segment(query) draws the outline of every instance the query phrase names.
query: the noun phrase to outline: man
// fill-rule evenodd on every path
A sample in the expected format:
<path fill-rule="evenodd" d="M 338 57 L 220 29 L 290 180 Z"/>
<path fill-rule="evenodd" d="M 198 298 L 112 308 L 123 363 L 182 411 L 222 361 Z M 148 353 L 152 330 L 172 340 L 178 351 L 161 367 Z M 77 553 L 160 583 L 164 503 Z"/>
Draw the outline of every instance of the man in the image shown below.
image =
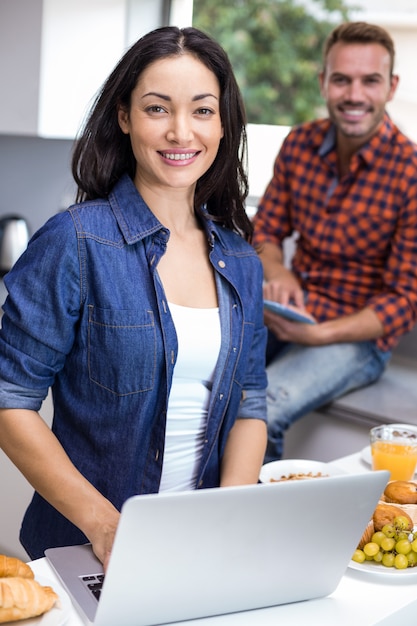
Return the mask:
<path fill-rule="evenodd" d="M 263 263 L 265 281 L 264 298 L 285 304 L 291 304 L 313 316 L 317 323 L 313 324 L 291 321 L 265 310 L 265 322 L 270 332 L 267 360 L 268 387 L 268 425 L 269 437 L 266 461 L 278 459 L 282 456 L 284 431 L 297 419 L 352 389 L 370 384 L 381 375 L 400 336 L 411 330 L 417 318 L 417 147 L 397 129 L 385 111 L 385 105 L 395 94 L 399 79 L 394 73 L 394 44 L 385 29 L 361 22 L 342 24 L 331 33 L 325 45 L 323 70 L 320 75 L 320 87 L 328 109 L 329 119 L 316 120 L 294 128 L 285 140 L 275 163 L 273 177 L 266 190 L 254 220 L 254 241 Z M 294 233 L 299 235 L 290 270 L 284 264 L 282 241 Z"/>

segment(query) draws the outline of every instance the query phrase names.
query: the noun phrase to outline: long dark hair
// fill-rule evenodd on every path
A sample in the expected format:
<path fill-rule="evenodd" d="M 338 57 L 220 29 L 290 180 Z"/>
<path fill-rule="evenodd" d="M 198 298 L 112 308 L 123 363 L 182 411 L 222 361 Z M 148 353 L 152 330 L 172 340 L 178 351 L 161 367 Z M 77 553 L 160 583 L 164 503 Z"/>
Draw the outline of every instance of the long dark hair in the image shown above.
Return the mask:
<path fill-rule="evenodd" d="M 77 201 L 106 197 L 120 177 L 126 173 L 133 179 L 135 174 L 136 162 L 131 148 L 130 137 L 121 131 L 118 121 L 118 107 L 129 109 L 131 95 L 142 72 L 152 63 L 160 59 L 188 53 L 194 56 L 216 75 L 220 88 L 220 113 L 224 134 L 221 140 L 217 156 L 208 171 L 197 181 L 195 197 L 195 210 L 200 213 L 201 207 L 205 203 L 212 219 L 250 239 L 252 232 L 252 225 L 245 211 L 244 202 L 248 192 L 248 181 L 246 172 L 247 156 L 246 118 L 244 104 L 227 54 L 217 42 L 201 31 L 193 28 L 162 27 L 149 33 L 137 41 L 123 56 L 104 84 L 93 105 L 74 147 L 72 162 L 72 173 L 78 187 Z"/>

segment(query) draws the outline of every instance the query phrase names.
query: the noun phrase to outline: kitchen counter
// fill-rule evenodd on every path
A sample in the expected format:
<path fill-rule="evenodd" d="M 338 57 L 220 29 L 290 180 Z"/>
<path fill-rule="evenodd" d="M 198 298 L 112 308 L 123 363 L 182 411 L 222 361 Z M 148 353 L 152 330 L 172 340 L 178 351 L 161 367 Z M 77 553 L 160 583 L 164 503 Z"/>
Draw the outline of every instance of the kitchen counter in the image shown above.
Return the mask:
<path fill-rule="evenodd" d="M 396 626 L 400 623 L 414 623 L 417 610 L 417 571 L 410 570 L 406 573 L 387 570 L 377 574 L 353 570 L 348 568 L 337 588 L 329 597 L 262 609 L 181 622 L 176 622 L 176 626 L 271 626 L 282 624 L 332 626 L 351 626 L 355 624 L 362 626 Z M 370 470 L 370 466 L 362 459 L 361 454 L 357 453 L 336 460 L 332 463 L 350 473 L 358 473 Z M 36 575 L 49 579 L 59 592 L 60 586 L 46 559 L 40 559 L 29 563 Z M 67 626 L 82 626 L 82 622 L 74 608 L 70 613 Z"/>

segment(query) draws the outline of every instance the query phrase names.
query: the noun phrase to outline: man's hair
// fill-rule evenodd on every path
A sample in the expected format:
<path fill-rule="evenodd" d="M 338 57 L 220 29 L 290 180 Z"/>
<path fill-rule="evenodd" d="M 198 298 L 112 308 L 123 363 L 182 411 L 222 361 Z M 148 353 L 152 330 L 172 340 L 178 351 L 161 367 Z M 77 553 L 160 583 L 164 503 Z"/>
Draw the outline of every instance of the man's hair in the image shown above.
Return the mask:
<path fill-rule="evenodd" d="M 342 24 L 333 30 L 328 37 L 325 42 L 323 50 L 323 64 L 325 65 L 329 52 L 334 45 L 340 42 L 346 44 L 368 44 L 377 43 L 384 47 L 388 52 L 390 56 L 390 74 L 393 74 L 395 55 L 395 49 L 393 40 L 387 31 L 382 27 L 364 22 L 348 22 Z"/>

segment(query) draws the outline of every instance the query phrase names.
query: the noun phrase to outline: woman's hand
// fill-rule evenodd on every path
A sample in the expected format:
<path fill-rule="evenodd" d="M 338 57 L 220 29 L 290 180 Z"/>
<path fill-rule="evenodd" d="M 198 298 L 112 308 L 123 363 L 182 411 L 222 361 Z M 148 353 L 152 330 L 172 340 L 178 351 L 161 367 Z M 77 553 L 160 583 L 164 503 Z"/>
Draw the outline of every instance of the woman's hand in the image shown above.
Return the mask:
<path fill-rule="evenodd" d="M 102 563 L 103 564 L 104 572 L 106 572 L 108 565 L 116 531 L 120 516 L 119 512 L 109 503 L 109 509 L 105 516 L 100 521 L 100 522 L 92 526 L 91 532 L 85 533 L 92 545 L 93 552 Z"/>

